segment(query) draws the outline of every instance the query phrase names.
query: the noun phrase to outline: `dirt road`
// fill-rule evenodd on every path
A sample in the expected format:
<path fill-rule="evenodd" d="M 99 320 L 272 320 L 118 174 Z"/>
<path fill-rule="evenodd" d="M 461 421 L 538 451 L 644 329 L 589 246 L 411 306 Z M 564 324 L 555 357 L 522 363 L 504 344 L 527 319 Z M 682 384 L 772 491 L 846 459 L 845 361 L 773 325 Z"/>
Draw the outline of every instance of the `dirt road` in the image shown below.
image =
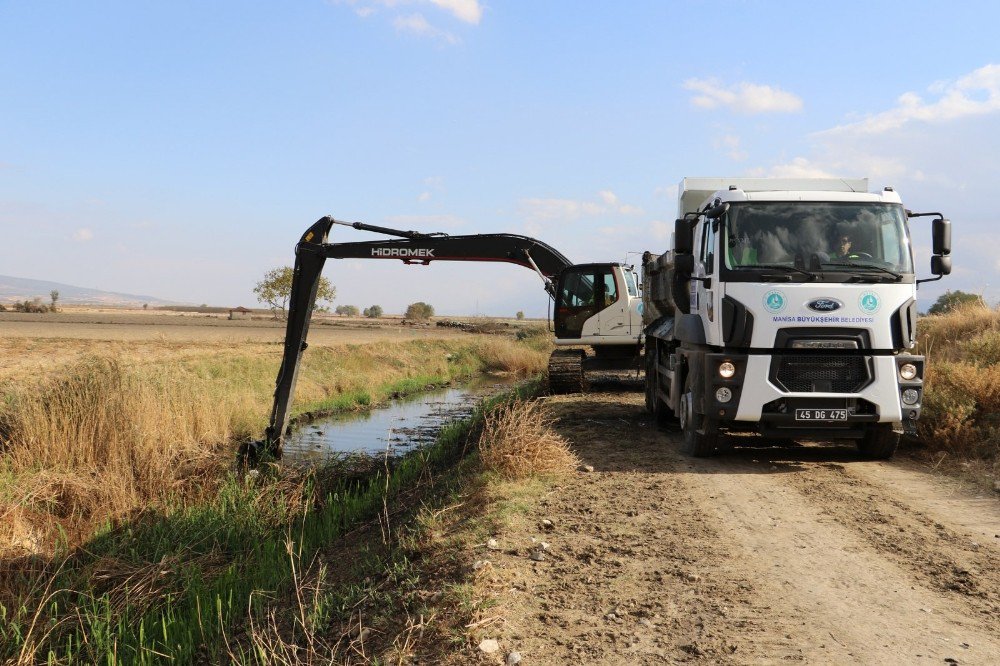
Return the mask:
<path fill-rule="evenodd" d="M 849 447 L 741 448 L 716 459 L 688 459 L 677 452 L 678 431 L 658 430 L 643 408 L 641 393 L 617 393 L 549 398 L 562 432 L 593 471 L 569 477 L 530 510 L 524 525 L 498 537 L 505 549 L 491 555 L 494 587 L 504 621 L 495 633 L 504 651 L 518 650 L 527 664 L 603 663 L 930 663 L 992 664 L 1000 662 L 1000 505 L 995 498 L 978 497 L 905 461 L 861 462 Z M 551 544 L 540 562 L 530 559 L 531 538 Z"/>

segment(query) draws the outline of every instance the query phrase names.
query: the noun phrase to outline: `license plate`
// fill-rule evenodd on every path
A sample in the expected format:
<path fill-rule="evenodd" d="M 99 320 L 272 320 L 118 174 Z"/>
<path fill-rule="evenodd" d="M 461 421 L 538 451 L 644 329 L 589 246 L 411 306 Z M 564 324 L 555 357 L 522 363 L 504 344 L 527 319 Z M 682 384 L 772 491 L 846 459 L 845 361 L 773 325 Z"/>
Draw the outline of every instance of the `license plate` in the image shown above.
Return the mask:
<path fill-rule="evenodd" d="M 847 421 L 847 409 L 795 409 L 795 421 Z"/>

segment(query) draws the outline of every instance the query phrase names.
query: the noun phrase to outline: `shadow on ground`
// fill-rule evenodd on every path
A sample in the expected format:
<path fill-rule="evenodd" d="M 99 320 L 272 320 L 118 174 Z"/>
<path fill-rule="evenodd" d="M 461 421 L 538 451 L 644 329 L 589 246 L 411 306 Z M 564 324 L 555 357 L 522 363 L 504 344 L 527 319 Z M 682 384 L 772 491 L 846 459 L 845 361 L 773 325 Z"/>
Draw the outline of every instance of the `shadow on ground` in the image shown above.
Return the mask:
<path fill-rule="evenodd" d="M 845 464 L 873 464 L 860 458 L 853 443 L 848 441 L 817 442 L 809 441 L 784 442 L 777 446 L 757 434 L 739 434 L 726 437 L 734 445 L 733 449 L 708 458 L 693 458 L 680 453 L 681 431 L 675 423 L 659 425 L 645 409 L 643 394 L 635 392 L 630 383 L 618 382 L 592 386 L 594 390 L 586 395 L 551 399 L 550 405 L 557 420 L 556 430 L 568 439 L 585 464 L 593 465 L 596 471 L 719 474 L 769 474 L 795 472 L 805 469 L 805 465 L 826 464 L 839 467 Z"/>

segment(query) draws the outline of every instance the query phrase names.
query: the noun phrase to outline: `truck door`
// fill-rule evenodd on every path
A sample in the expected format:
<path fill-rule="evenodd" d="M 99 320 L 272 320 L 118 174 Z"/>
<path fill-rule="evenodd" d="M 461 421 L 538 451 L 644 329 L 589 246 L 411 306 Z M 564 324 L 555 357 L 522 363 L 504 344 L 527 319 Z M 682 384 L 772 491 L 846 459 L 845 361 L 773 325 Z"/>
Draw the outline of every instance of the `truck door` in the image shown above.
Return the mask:
<path fill-rule="evenodd" d="M 704 219 L 701 226 L 700 248 L 695 268 L 695 276 L 707 279 L 701 280 L 692 280 L 691 287 L 696 294 L 697 310 L 692 307 L 692 312 L 697 312 L 701 318 L 704 326 L 707 340 L 710 344 L 715 321 L 714 301 L 715 291 L 721 287 L 714 278 L 717 261 L 717 220 Z"/>
<path fill-rule="evenodd" d="M 635 272 L 629 267 L 623 267 L 622 272 L 625 288 L 628 296 L 622 299 L 623 303 L 624 315 L 627 323 L 629 336 L 637 337 L 642 333 L 643 329 L 642 302 L 638 285 L 638 278 Z"/>

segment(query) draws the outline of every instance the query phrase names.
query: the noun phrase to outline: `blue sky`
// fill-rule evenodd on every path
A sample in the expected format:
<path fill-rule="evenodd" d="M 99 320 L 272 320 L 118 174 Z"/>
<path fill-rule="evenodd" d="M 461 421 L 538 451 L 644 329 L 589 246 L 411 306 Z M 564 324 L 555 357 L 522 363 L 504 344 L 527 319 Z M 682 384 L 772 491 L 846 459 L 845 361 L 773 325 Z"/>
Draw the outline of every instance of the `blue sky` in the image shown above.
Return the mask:
<path fill-rule="evenodd" d="M 676 185 L 684 176 L 797 175 L 868 176 L 873 189 L 892 184 L 912 210 L 943 210 L 955 223 L 954 275 L 920 289 L 924 308 L 946 288 L 969 290 L 1000 300 L 1000 214 L 993 203 L 1000 174 L 1000 52 L 994 32 L 1000 13 L 993 3 L 847 2 L 595 2 L 438 0 L 297 0 L 293 2 L 0 2 L 0 274 L 229 306 L 254 304 L 251 287 L 269 268 L 292 263 L 294 242 L 320 216 L 453 234 L 507 231 L 537 236 L 576 261 L 635 259 L 642 250 L 663 251 L 676 209 Z M 445 314 L 544 315 L 547 301 L 534 274 L 513 266 L 330 261 L 324 274 L 338 287 L 338 304 L 381 305 L 390 313 L 423 299 Z M 913 222 L 919 271 L 929 277 L 926 224 Z M 333 240 L 364 240 L 368 234 L 338 229 Z"/>

